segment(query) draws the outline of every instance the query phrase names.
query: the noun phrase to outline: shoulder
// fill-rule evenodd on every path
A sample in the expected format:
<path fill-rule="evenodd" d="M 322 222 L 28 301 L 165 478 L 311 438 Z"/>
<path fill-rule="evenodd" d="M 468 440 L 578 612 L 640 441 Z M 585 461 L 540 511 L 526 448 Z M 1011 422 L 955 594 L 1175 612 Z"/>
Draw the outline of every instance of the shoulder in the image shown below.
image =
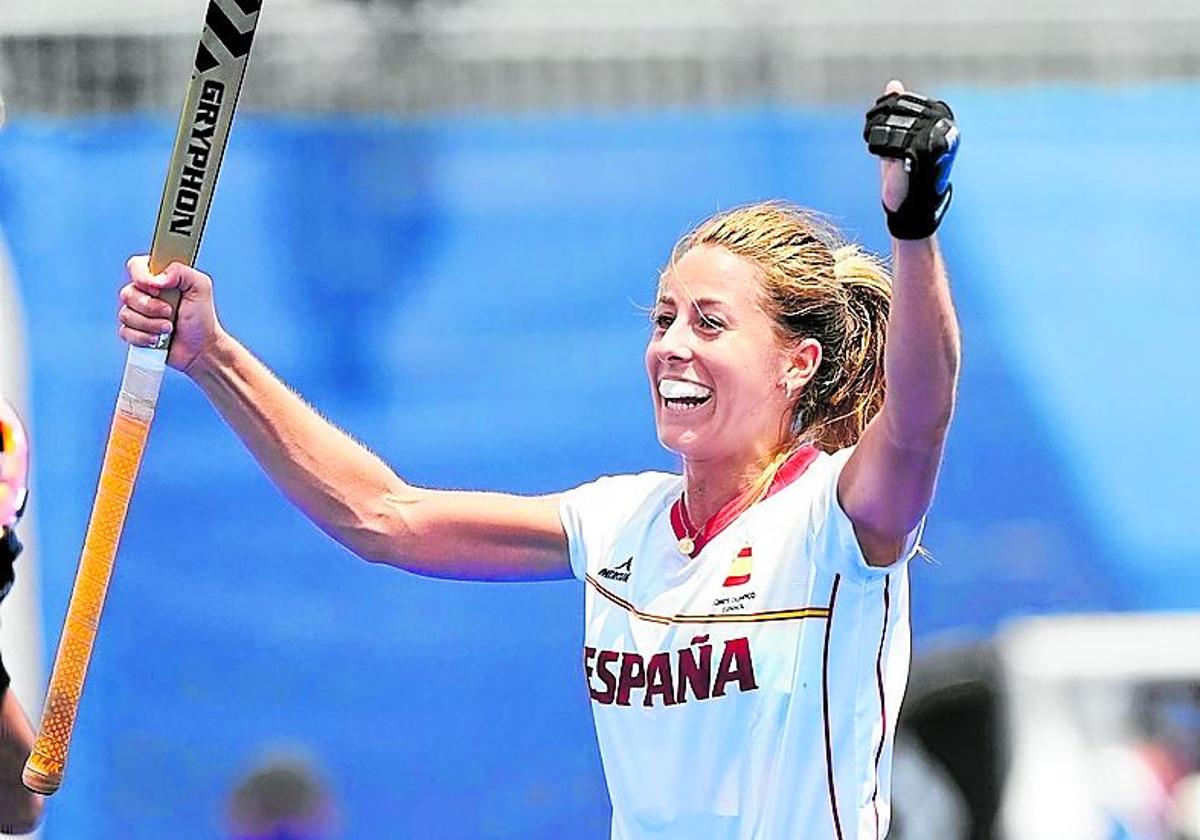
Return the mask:
<path fill-rule="evenodd" d="M 821 453 L 800 478 L 778 495 L 791 501 L 781 500 L 779 515 L 786 517 L 790 526 L 797 529 L 799 538 L 803 540 L 804 552 L 817 567 L 861 581 L 880 579 L 890 571 L 902 567 L 918 550 L 924 519 L 896 546 L 898 563 L 888 566 L 872 566 L 865 556 L 853 523 L 845 511 L 839 498 L 839 479 L 856 448 L 852 446 L 830 453 Z"/>
<path fill-rule="evenodd" d="M 831 453 L 819 451 L 803 472 L 765 500 L 765 502 L 773 502 L 780 507 L 795 510 L 797 504 L 805 504 L 815 506 L 826 506 L 836 503 L 837 485 L 841 472 L 855 449 L 851 446 Z"/>
<path fill-rule="evenodd" d="M 620 535 L 633 529 L 645 529 L 680 492 L 682 481 L 681 476 L 658 472 L 644 472 L 630 475 L 605 476 L 561 494 L 559 505 L 560 520 L 567 538 L 572 570 L 576 577 L 582 580 L 590 558 L 597 561 L 604 556 Z"/>
<path fill-rule="evenodd" d="M 843 450 L 833 453 L 815 451 L 799 470 L 794 469 L 784 472 L 790 465 L 783 467 L 765 497 L 751 507 L 746 518 L 746 526 L 754 531 L 757 537 L 770 539 L 779 544 L 779 550 L 786 556 L 805 557 L 810 553 L 804 549 L 815 534 L 827 525 L 832 515 L 836 514 L 838 476 L 848 457 L 850 450 Z"/>
<path fill-rule="evenodd" d="M 655 506 L 657 502 L 678 492 L 682 485 L 681 476 L 662 472 L 649 471 L 634 474 L 606 475 L 562 493 L 560 507 L 582 514 L 600 514 L 610 518 L 625 518 L 646 505 Z"/>

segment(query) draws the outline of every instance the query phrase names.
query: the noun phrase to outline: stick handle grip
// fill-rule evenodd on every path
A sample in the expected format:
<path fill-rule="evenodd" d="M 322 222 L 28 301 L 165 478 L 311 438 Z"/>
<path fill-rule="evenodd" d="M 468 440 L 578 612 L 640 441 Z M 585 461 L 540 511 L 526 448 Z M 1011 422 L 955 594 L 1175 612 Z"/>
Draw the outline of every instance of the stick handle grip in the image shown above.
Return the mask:
<path fill-rule="evenodd" d="M 23 771 L 23 783 L 32 791 L 46 795 L 54 793 L 61 785 L 79 704 L 125 520 L 149 432 L 163 371 L 137 364 L 138 357 L 151 361 L 164 354 L 131 353 L 107 443 L 98 487 L 56 656 L 37 738 Z"/>

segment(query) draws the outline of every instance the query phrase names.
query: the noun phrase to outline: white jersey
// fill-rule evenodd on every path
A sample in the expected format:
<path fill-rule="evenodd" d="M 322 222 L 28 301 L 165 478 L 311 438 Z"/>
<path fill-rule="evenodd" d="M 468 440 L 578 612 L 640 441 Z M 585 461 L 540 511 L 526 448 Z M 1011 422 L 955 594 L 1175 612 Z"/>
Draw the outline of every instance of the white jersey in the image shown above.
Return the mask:
<path fill-rule="evenodd" d="M 574 573 L 586 584 L 585 669 L 613 811 L 612 837 L 723 840 L 877 840 L 888 832 L 891 743 L 908 672 L 910 644 L 906 561 L 884 570 L 868 566 L 836 495 L 837 478 L 851 450 L 829 455 L 812 451 L 784 466 L 767 496 L 728 522 L 706 522 L 707 541 L 686 556 L 680 546 L 682 477 L 663 473 L 605 477 L 565 493 L 560 507 Z M 916 551 L 917 532 L 904 550 L 905 561 Z"/>

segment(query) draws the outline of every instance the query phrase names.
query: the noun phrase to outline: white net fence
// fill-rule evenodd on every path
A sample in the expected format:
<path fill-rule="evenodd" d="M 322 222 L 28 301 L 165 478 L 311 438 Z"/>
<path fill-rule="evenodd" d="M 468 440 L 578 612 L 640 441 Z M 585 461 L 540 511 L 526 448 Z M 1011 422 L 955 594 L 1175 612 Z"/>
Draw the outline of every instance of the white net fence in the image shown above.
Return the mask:
<path fill-rule="evenodd" d="M 295 111 L 381 111 L 402 114 L 450 112 L 628 108 L 772 101 L 822 101 L 865 97 L 893 75 L 928 91 L 952 83 L 1007 85 L 1054 81 L 1107 83 L 1200 77 L 1200 4 L 1191 0 L 1110 0 L 1009 3 L 863 0 L 848 11 L 814 0 L 661 0 L 651 3 L 634 0 L 470 0 L 400 4 L 320 0 L 266 0 L 247 93 L 249 108 Z M 123 0 L 105 13 L 70 11 L 75 0 L 56 0 L 50 13 L 10 0 L 0 0 L 0 84 L 12 110 L 55 114 L 177 108 L 203 16 L 204 0 L 173 0 L 147 13 L 145 0 Z"/>

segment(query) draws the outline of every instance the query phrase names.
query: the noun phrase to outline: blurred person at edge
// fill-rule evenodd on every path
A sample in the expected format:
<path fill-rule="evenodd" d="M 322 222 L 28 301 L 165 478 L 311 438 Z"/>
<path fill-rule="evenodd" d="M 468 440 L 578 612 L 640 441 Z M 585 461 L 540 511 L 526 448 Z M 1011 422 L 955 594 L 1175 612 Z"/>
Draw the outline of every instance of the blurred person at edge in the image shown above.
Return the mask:
<path fill-rule="evenodd" d="M 1184 683 L 1151 683 L 1137 686 L 1132 738 L 1100 749 L 1096 760 L 1103 782 L 1105 809 L 1111 824 L 1111 836 L 1123 840 L 1176 840 L 1200 830 L 1196 780 L 1200 759 L 1200 686 Z"/>
<path fill-rule="evenodd" d="M 1175 789 L 1171 820 L 1172 831 L 1171 840 L 1200 840 L 1200 773 L 1193 773 L 1181 781 Z"/>
<path fill-rule="evenodd" d="M 9 691 L 10 678 L 0 658 L 0 834 L 26 834 L 35 828 L 42 814 L 43 798 L 25 788 L 21 780 L 24 764 L 33 746 L 34 734 L 31 723 L 13 692 Z M 24 428 L 16 412 L 0 393 L 0 602 L 8 594 L 14 580 L 13 564 L 22 549 L 15 530 L 27 502 L 29 462 L 28 443 Z M 3 96 L 0 92 L 0 131 L 4 127 L 6 112 Z M 4 260 L 0 257 L 0 271 Z"/>
<path fill-rule="evenodd" d="M 230 795 L 227 814 L 228 837 L 232 840 L 329 840 L 341 836 L 333 800 L 324 781 L 309 763 L 297 758 L 268 759 L 254 768 L 237 783 Z"/>
<path fill-rule="evenodd" d="M 645 358 L 659 441 L 682 458 L 682 476 L 657 472 L 605 477 L 563 493 L 537 497 L 426 489 L 407 484 L 374 454 L 331 425 L 280 381 L 217 321 L 211 277 L 181 264 L 152 275 L 146 256 L 131 258 L 120 294 L 119 336 L 143 348 L 174 329 L 168 362 L 196 383 L 287 497 L 325 531 L 362 558 L 431 577 L 480 580 L 580 579 L 585 585 L 584 665 L 612 809 L 613 838 L 880 838 L 889 827 L 892 736 L 909 665 L 907 561 L 918 551 L 921 526 L 932 498 L 955 398 L 961 344 L 946 274 L 934 233 L 950 201 L 949 172 L 959 139 L 949 107 L 890 84 L 868 113 L 863 137 L 881 161 L 881 194 L 892 242 L 893 274 L 811 212 L 772 201 L 738 208 L 710 217 L 678 242 L 659 278 Z M 160 293 L 169 287 L 182 292 L 175 326 Z"/>
<path fill-rule="evenodd" d="M 9 690 L 10 678 L 0 658 L 0 833 L 20 834 L 32 831 L 42 814 L 43 798 L 25 788 L 21 780 L 25 762 L 34 745 L 34 733 L 30 722 L 14 693 Z M 29 450 L 25 430 L 15 410 L 0 395 L 0 602 L 8 594 L 14 581 L 14 562 L 23 548 L 16 534 L 17 523 L 25 508 L 28 497 Z"/>

